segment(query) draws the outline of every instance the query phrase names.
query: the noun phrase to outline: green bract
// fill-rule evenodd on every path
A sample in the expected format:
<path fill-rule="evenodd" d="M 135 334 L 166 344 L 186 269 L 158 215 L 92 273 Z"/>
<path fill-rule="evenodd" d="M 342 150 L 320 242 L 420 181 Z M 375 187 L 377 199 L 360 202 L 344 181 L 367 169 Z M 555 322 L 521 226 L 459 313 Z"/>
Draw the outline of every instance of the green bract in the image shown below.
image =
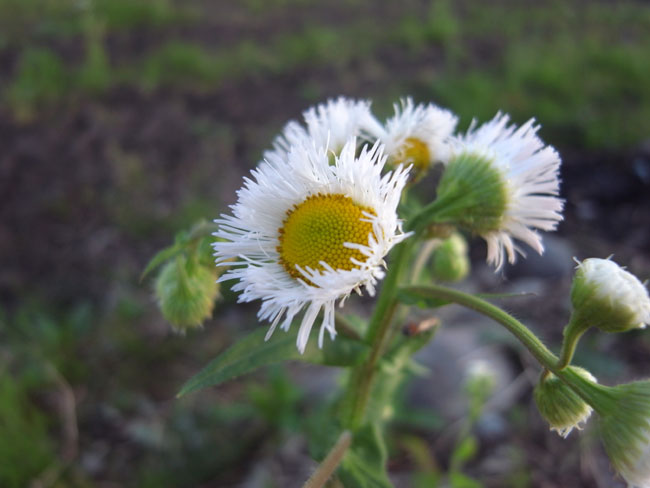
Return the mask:
<path fill-rule="evenodd" d="M 437 190 L 438 194 L 435 216 L 436 222 L 452 222 L 473 232 L 479 234 L 499 230 L 507 209 L 508 201 L 508 192 L 507 183 L 501 172 L 493 164 L 492 160 L 482 155 L 467 152 L 463 152 L 451 158 L 442 177 Z"/>

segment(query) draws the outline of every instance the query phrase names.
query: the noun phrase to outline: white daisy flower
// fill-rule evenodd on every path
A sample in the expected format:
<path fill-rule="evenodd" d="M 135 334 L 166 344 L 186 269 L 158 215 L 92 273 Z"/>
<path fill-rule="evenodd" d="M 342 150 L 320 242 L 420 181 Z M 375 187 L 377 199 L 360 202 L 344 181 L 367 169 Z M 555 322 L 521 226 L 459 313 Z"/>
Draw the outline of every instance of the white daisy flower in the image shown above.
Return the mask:
<path fill-rule="evenodd" d="M 645 328 L 646 324 L 650 324 L 650 298 L 646 289 L 639 279 L 609 259 L 589 258 L 578 264 L 578 269 L 574 278 L 571 293 L 572 302 L 574 309 L 574 320 L 586 326 L 594 326 L 609 332 L 621 332 L 636 328 Z"/>
<path fill-rule="evenodd" d="M 229 260 L 236 260 L 235 265 L 226 272 L 220 280 L 238 279 L 232 290 L 241 291 L 239 302 L 263 300 L 257 317 L 271 322 L 267 340 L 278 324 L 287 331 L 295 316 L 305 308 L 297 339 L 298 350 L 304 352 L 310 332 L 320 310 L 324 312 L 318 342 L 322 348 L 324 331 L 328 331 L 331 337 L 335 336 L 334 306 L 337 299 L 342 304 L 352 291 L 360 292 L 362 286 L 373 296 L 378 280 L 384 277 L 384 257 L 394 245 L 408 236 L 401 231 L 401 222 L 395 213 L 409 171 L 401 167 L 382 176 L 385 159 L 382 147 L 376 144 L 370 149 L 364 147 L 356 158 L 356 138 L 351 138 L 331 166 L 327 146 L 301 144 L 291 147 L 285 158 L 277 153 L 270 153 L 238 192 L 238 202 L 231 207 L 233 216 L 224 215 L 216 221 L 220 226 L 216 236 L 229 241 L 215 243 L 217 264 L 233 266 Z"/>
<path fill-rule="evenodd" d="M 525 252 L 515 243 L 514 238 L 523 241 L 539 253 L 543 253 L 542 237 L 535 230 L 553 231 L 562 219 L 563 200 L 558 198 L 560 157 L 553 147 L 545 145 L 536 134 L 539 128 L 533 118 L 517 129 L 514 125 L 508 126 L 509 116 L 499 113 L 493 119 L 475 130 L 473 123 L 466 135 L 454 139 L 451 156 L 438 188 L 439 207 L 444 208 L 437 218 L 450 220 L 479 234 L 486 240 L 488 246 L 487 261 L 500 269 L 504 263 L 506 255 L 510 264 L 515 262 L 517 252 L 525 256 Z"/>
<path fill-rule="evenodd" d="M 279 157 L 286 158 L 292 146 L 314 144 L 318 147 L 329 147 L 331 154 L 338 154 L 346 142 L 352 137 L 362 137 L 370 130 L 379 125 L 370 112 L 371 102 L 363 100 L 354 100 L 343 97 L 331 99 L 325 103 L 308 109 L 303 114 L 305 124 L 304 126 L 294 120 L 287 123 L 282 132 L 273 143 L 273 151 L 265 153 L 266 160 L 274 153 Z"/>
<path fill-rule="evenodd" d="M 396 166 L 400 164 L 412 164 L 417 174 L 424 174 L 432 164 L 438 161 L 446 161 L 449 154 L 449 140 L 456 127 L 458 119 L 452 112 L 432 104 L 424 105 L 420 104 L 414 105 L 413 100 L 409 97 L 394 105 L 394 116 L 386 121 L 383 127 L 378 123 L 374 125 L 368 126 L 369 133 L 385 145 L 385 150 L 389 157 L 388 164 Z"/>

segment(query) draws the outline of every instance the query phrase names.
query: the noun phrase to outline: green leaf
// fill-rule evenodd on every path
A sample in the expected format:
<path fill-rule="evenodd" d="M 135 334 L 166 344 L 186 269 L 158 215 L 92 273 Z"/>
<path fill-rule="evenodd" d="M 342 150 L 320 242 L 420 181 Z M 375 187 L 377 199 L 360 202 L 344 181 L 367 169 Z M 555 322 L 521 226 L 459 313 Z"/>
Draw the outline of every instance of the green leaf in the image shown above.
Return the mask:
<path fill-rule="evenodd" d="M 476 438 L 472 436 L 468 436 L 461 441 L 456 447 L 453 452 L 451 458 L 451 466 L 459 467 L 474 457 L 478 449 L 478 444 Z"/>
<path fill-rule="evenodd" d="M 205 261 L 206 247 L 209 254 L 210 245 L 214 240 L 211 234 L 218 229 L 216 224 L 201 220 L 194 225 L 189 231 L 180 231 L 175 235 L 174 244 L 161 250 L 151 259 L 140 277 L 140 282 L 152 271 L 168 260 L 174 257 L 185 250 L 192 242 L 208 237 L 211 237 L 203 242 L 199 242 L 199 248 L 198 255 L 200 260 Z"/>
<path fill-rule="evenodd" d="M 184 243 L 178 243 L 178 242 L 173 245 L 163 249 L 160 251 L 151 259 L 142 273 L 140 277 L 140 281 L 143 281 L 146 276 L 152 271 L 167 261 L 179 254 L 183 251 L 185 246 Z"/>
<path fill-rule="evenodd" d="M 332 341 L 326 341 L 322 349 L 318 348 L 315 340 L 310 340 L 304 353 L 301 355 L 296 346 L 296 338 L 299 327 L 294 325 L 289 332 L 276 331 L 268 341 L 263 340 L 268 330 L 266 327 L 257 329 L 236 343 L 213 360 L 201 371 L 186 382 L 177 395 L 179 397 L 191 392 L 210 386 L 214 386 L 241 375 L 250 372 L 263 366 L 288 360 L 300 360 L 330 366 L 352 366 L 363 360 L 370 349 L 365 344 L 343 337 L 338 337 Z"/>
<path fill-rule="evenodd" d="M 449 478 L 450 484 L 452 488 L 482 488 L 483 485 L 478 481 L 463 474 L 459 472 L 451 472 Z"/>
<path fill-rule="evenodd" d="M 380 429 L 377 424 L 367 424 L 354 433 L 352 446 L 347 452 L 339 471 L 339 476 L 345 488 L 393 488 L 386 471 L 387 449 Z"/>

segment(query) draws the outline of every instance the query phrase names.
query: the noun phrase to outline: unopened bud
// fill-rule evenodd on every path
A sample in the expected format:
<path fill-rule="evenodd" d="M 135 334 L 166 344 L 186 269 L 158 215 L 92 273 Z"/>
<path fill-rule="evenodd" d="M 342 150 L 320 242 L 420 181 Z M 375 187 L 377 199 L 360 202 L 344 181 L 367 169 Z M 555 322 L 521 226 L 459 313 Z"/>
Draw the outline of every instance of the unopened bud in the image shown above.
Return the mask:
<path fill-rule="evenodd" d="M 470 266 L 468 255 L 468 247 L 466 241 L 460 234 L 455 233 L 446 239 L 435 249 L 432 260 L 432 270 L 434 278 L 441 281 L 456 282 L 465 278 L 469 272 Z"/>
<path fill-rule="evenodd" d="M 534 398 L 539 411 L 542 416 L 549 424 L 552 431 L 556 431 L 561 436 L 566 438 L 574 428 L 580 430 L 592 413 L 592 408 L 575 392 L 565 383 L 553 374 L 549 373 L 546 377 L 541 380 L 534 390 Z M 576 367 L 570 367 L 573 371 L 586 380 L 596 383 L 596 379 L 585 369 Z"/>
<path fill-rule="evenodd" d="M 437 188 L 439 207 L 436 216 L 439 221 L 450 221 L 469 230 L 478 234 L 483 234 L 500 229 L 508 204 L 508 188 L 505 176 L 500 169 L 493 164 L 492 160 L 484 155 L 467 152 L 462 152 L 453 156 L 449 162 Z"/>
<path fill-rule="evenodd" d="M 578 264 L 571 291 L 571 299 L 574 310 L 574 315 L 572 320 L 584 327 L 595 326 L 607 332 L 622 332 L 636 328 L 644 328 L 650 321 L 650 300 L 648 292 L 641 282 L 634 276 L 609 259 L 589 258 Z"/>
<path fill-rule="evenodd" d="M 210 317 L 218 294 L 219 287 L 216 281 L 216 272 L 210 268 L 202 265 L 195 259 L 188 259 L 183 256 L 179 256 L 164 266 L 156 281 L 155 290 L 163 315 L 172 325 L 176 331 L 183 332 L 188 329 L 200 326 L 204 320 Z"/>

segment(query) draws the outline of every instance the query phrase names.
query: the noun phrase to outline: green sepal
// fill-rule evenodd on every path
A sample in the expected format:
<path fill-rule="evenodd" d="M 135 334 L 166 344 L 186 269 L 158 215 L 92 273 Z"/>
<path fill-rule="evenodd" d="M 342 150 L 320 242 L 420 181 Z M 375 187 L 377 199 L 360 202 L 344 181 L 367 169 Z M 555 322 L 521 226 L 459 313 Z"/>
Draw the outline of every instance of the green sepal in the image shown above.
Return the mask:
<path fill-rule="evenodd" d="M 322 365 L 343 367 L 354 366 L 365 358 L 369 349 L 365 344 L 343 337 L 338 337 L 334 340 L 325 342 L 322 349 L 318 348 L 315 340 L 310 340 L 304 354 L 300 354 L 296 346 L 296 338 L 299 328 L 294 326 L 288 332 L 278 331 L 266 342 L 264 338 L 268 330 L 266 327 L 257 329 L 239 341 L 215 358 L 202 370 L 185 383 L 177 395 L 179 397 L 191 392 L 211 386 L 215 386 L 233 378 L 250 372 L 263 366 L 290 360 L 299 360 Z"/>
<path fill-rule="evenodd" d="M 432 216 L 434 222 L 451 222 L 479 234 L 499 229 L 508 204 L 508 193 L 506 180 L 490 159 L 478 154 L 468 153 L 461 153 L 453 158 L 447 165 L 437 189 L 438 197 L 436 203 L 436 210 Z"/>
<path fill-rule="evenodd" d="M 346 488 L 393 488 L 386 470 L 386 465 L 388 454 L 379 424 L 372 423 L 364 425 L 353 434 L 353 442 L 346 454 L 338 471 L 339 478 Z"/>

